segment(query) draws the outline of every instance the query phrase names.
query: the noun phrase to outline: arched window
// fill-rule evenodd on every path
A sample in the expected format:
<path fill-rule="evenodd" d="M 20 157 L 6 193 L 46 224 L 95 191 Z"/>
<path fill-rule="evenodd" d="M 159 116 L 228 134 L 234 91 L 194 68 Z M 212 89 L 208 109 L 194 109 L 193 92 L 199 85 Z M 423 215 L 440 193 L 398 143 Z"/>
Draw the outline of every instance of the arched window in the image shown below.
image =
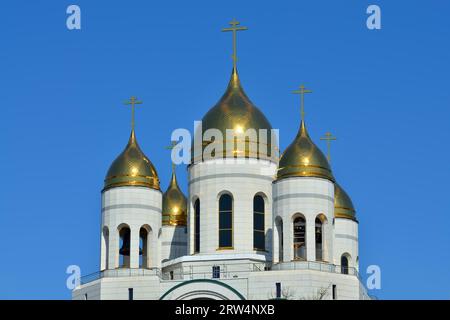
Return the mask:
<path fill-rule="evenodd" d="M 140 227 L 139 240 L 139 267 L 142 268 L 149 268 L 150 264 L 149 263 L 149 244 L 148 246 L 150 235 L 150 227 L 147 225 Z"/>
<path fill-rule="evenodd" d="M 306 260 L 306 223 L 304 218 L 300 216 L 294 219 L 293 226 L 293 233 L 294 237 L 293 241 L 294 249 L 294 260 Z"/>
<path fill-rule="evenodd" d="M 194 252 L 197 253 L 200 251 L 200 200 L 198 199 L 197 198 L 194 204 Z"/>
<path fill-rule="evenodd" d="M 259 250 L 265 250 L 265 226 L 264 222 L 265 216 L 265 203 L 263 197 L 259 195 L 256 195 L 253 200 L 253 245 L 254 249 Z"/>
<path fill-rule="evenodd" d="M 275 221 L 278 238 L 278 258 L 279 262 L 282 262 L 283 260 L 283 250 L 284 252 L 283 244 L 283 222 L 281 218 L 281 217 L 278 216 Z"/>
<path fill-rule="evenodd" d="M 315 222 L 315 240 L 316 260 L 318 261 L 322 261 L 323 259 L 323 225 L 321 219 L 318 217 L 316 217 Z"/>
<path fill-rule="evenodd" d="M 224 194 L 220 196 L 219 203 L 219 248 L 233 248 L 233 200 L 230 194 Z"/>
<path fill-rule="evenodd" d="M 129 268 L 130 266 L 130 241 L 131 233 L 130 229 L 128 225 L 122 225 L 118 227 L 119 235 L 119 266 L 123 268 Z"/>
<path fill-rule="evenodd" d="M 102 270 L 107 269 L 108 269 L 109 259 L 109 230 L 107 226 L 105 226 L 103 227 L 102 236 L 102 245 L 103 249 L 104 257 L 103 263 Z"/>
<path fill-rule="evenodd" d="M 346 255 L 342 255 L 341 258 L 341 273 L 344 274 L 348 274 L 349 270 L 349 264 L 348 259 Z"/>

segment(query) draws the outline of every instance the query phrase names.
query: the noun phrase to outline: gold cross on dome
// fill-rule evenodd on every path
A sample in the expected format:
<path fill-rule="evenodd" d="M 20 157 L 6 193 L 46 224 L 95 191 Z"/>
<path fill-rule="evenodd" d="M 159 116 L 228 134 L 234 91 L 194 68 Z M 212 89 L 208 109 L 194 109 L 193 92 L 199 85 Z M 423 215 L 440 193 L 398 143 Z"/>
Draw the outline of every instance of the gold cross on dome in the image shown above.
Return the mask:
<path fill-rule="evenodd" d="M 233 61 L 233 67 L 235 71 L 236 69 L 237 56 L 236 39 L 236 35 L 237 31 L 241 31 L 248 30 L 248 28 L 246 27 L 239 27 L 240 22 L 236 21 L 236 19 L 234 19 L 229 23 L 231 26 L 232 27 L 222 29 L 222 32 L 230 32 L 230 30 L 233 34 L 233 53 L 232 57 Z"/>
<path fill-rule="evenodd" d="M 131 123 L 132 130 L 134 130 L 135 124 L 135 105 L 138 105 L 143 103 L 142 101 L 138 101 L 136 97 L 135 96 L 131 96 L 131 98 L 123 103 L 126 105 L 131 105 L 132 112 L 132 116 Z"/>
<path fill-rule="evenodd" d="M 337 138 L 333 136 L 330 132 L 326 132 L 324 136 L 319 139 L 322 140 L 326 140 L 327 146 L 327 156 L 328 162 L 331 162 L 330 147 L 331 149 L 331 141 L 333 141 L 337 140 Z"/>
<path fill-rule="evenodd" d="M 304 121 L 304 114 L 305 116 L 304 107 L 304 95 L 308 93 L 312 93 L 312 91 L 304 88 L 306 87 L 302 84 L 299 88 L 299 90 L 296 90 L 292 92 L 295 94 L 299 94 L 301 98 L 301 120 Z"/>
<path fill-rule="evenodd" d="M 177 142 L 175 141 L 171 141 L 171 146 L 164 147 L 169 150 L 173 150 L 177 144 Z M 172 173 L 175 173 L 175 168 L 176 166 L 172 159 L 171 158 L 172 166 Z"/>

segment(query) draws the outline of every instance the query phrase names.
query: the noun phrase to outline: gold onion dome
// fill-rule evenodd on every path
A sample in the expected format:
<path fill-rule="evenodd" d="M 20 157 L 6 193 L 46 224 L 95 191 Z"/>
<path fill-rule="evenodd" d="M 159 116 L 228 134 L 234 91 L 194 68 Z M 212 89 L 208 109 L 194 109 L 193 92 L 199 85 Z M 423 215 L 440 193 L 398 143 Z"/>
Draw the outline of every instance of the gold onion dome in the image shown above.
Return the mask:
<path fill-rule="evenodd" d="M 270 158 L 271 152 L 271 131 L 272 127 L 269 121 L 259 109 L 253 104 L 245 93 L 241 85 L 236 68 L 233 68 L 232 75 L 225 92 L 217 104 L 206 113 L 202 120 L 202 137 L 206 130 L 211 129 L 218 129 L 221 133 L 223 137 L 223 156 L 227 157 L 227 129 L 231 129 L 237 134 L 244 134 L 247 129 L 255 129 L 259 141 L 253 141 L 260 143 L 259 129 L 267 129 L 267 154 L 270 157 L 264 156 L 266 152 L 259 156 L 259 158 Z M 247 141 L 245 150 L 236 150 L 236 147 L 229 151 L 236 157 L 247 157 L 258 158 L 258 153 L 249 154 L 249 147 Z M 202 154 L 204 149 L 210 142 L 209 141 L 203 142 Z M 194 162 L 201 159 L 200 152 L 199 155 L 194 157 Z M 236 141 L 241 143 L 246 141 Z"/>
<path fill-rule="evenodd" d="M 334 203 L 335 209 L 335 217 L 338 218 L 344 218 L 351 219 L 357 221 L 356 218 L 356 212 L 355 210 L 351 199 L 338 183 L 335 183 L 335 195 L 334 193 L 335 199 Z"/>
<path fill-rule="evenodd" d="M 277 179 L 281 179 L 291 177 L 317 177 L 335 181 L 329 164 L 325 156 L 319 148 L 314 143 L 309 136 L 304 121 L 302 121 L 301 124 L 300 129 L 295 139 L 287 148 L 280 157 L 279 167 L 277 175 Z"/>
<path fill-rule="evenodd" d="M 159 180 L 157 173 L 154 166 L 141 150 L 137 142 L 134 130 L 132 130 L 128 143 L 124 150 L 114 161 L 107 172 L 104 189 L 108 189 L 113 187 L 128 186 L 140 186 L 152 188 L 158 190 L 160 189 Z"/>
<path fill-rule="evenodd" d="M 173 171 L 171 181 L 166 191 L 163 196 L 162 219 L 162 225 L 186 225 L 187 217 L 187 200 L 185 196 L 179 187 L 177 181 L 175 173 Z"/>

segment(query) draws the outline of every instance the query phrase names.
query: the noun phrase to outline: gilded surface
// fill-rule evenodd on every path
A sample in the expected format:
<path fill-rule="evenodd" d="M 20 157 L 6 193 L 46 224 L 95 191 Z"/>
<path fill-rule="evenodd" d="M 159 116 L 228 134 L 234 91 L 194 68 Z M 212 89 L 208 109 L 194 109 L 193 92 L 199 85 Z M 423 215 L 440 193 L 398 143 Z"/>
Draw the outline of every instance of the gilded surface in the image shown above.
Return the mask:
<path fill-rule="evenodd" d="M 221 142 L 223 146 L 223 155 L 225 158 L 227 154 L 233 154 L 237 157 L 257 157 L 265 159 L 271 158 L 271 132 L 272 126 L 264 115 L 250 100 L 245 93 L 241 85 L 236 69 L 233 69 L 232 75 L 225 93 L 216 105 L 206 113 L 202 120 L 202 138 L 205 131 L 209 129 L 218 129 L 221 133 L 223 137 Z M 248 145 L 244 151 L 236 148 L 237 144 L 232 143 L 227 143 L 227 129 L 233 130 L 237 135 L 245 133 L 247 129 L 255 129 L 259 139 L 259 129 L 267 129 L 267 135 L 264 140 L 250 141 L 257 144 L 261 143 L 267 151 L 262 153 L 250 152 Z M 201 152 L 197 150 L 199 156 L 194 158 L 194 162 L 201 161 L 204 148 L 208 145 L 208 142 L 203 142 Z M 228 145 L 232 146 L 233 150 L 227 150 Z M 196 136 L 200 133 L 196 131 Z M 193 151 L 193 157 L 195 156 Z"/>
<path fill-rule="evenodd" d="M 173 171 L 171 181 L 166 191 L 163 196 L 162 221 L 162 225 L 173 225 L 175 226 L 186 225 L 187 221 L 187 200 L 178 185 L 175 173 Z"/>
<path fill-rule="evenodd" d="M 295 139 L 288 147 L 281 156 L 279 166 L 277 177 L 279 179 L 290 177 L 318 177 L 328 179 L 334 182 L 334 178 L 327 160 L 322 152 L 314 143 L 308 135 L 304 121 L 302 121 L 300 129 Z"/>
<path fill-rule="evenodd" d="M 104 189 L 121 186 L 142 186 L 160 190 L 158 175 L 153 165 L 141 150 L 136 139 L 134 130 L 132 130 L 128 143 L 124 150 L 114 161 L 110 167 L 106 175 Z"/>
<path fill-rule="evenodd" d="M 356 221 L 356 212 L 354 208 L 353 204 L 349 196 L 348 195 L 342 188 L 339 184 L 335 183 L 335 217 L 340 218 L 346 218 L 351 219 Z"/>

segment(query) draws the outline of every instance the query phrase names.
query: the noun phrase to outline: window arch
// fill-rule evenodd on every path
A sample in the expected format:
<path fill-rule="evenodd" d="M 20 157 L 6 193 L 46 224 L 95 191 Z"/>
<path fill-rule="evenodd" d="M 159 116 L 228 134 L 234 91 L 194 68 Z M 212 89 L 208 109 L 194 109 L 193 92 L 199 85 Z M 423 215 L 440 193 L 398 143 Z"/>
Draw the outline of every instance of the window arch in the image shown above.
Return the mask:
<path fill-rule="evenodd" d="M 123 224 L 118 227 L 119 239 L 119 267 L 125 268 L 129 268 L 130 266 L 130 251 L 131 231 L 129 226 L 125 224 Z"/>
<path fill-rule="evenodd" d="M 306 222 L 304 217 L 302 216 L 298 216 L 294 218 L 293 225 L 293 236 L 294 256 L 294 260 L 306 260 Z"/>
<path fill-rule="evenodd" d="M 200 252 L 200 204 L 200 200 L 196 199 L 194 203 L 194 253 L 196 253 Z"/>
<path fill-rule="evenodd" d="M 219 199 L 219 248 L 233 248 L 233 197 L 229 194 L 222 194 Z"/>
<path fill-rule="evenodd" d="M 146 225 L 144 225 L 140 228 L 139 237 L 139 267 L 142 268 L 149 268 L 150 264 L 149 257 L 150 259 L 150 250 L 149 241 L 151 237 L 151 230 L 150 226 Z"/>
<path fill-rule="evenodd" d="M 322 220 L 318 217 L 316 217 L 315 222 L 315 245 L 316 257 L 316 261 L 322 261 L 323 259 L 323 225 Z"/>
<path fill-rule="evenodd" d="M 341 257 L 341 273 L 344 274 L 348 274 L 349 272 L 349 260 L 347 254 L 343 254 Z"/>
<path fill-rule="evenodd" d="M 253 245 L 254 249 L 259 250 L 265 250 L 265 225 L 264 221 L 265 217 L 265 203 L 264 198 L 260 195 L 256 195 L 253 200 Z"/>

